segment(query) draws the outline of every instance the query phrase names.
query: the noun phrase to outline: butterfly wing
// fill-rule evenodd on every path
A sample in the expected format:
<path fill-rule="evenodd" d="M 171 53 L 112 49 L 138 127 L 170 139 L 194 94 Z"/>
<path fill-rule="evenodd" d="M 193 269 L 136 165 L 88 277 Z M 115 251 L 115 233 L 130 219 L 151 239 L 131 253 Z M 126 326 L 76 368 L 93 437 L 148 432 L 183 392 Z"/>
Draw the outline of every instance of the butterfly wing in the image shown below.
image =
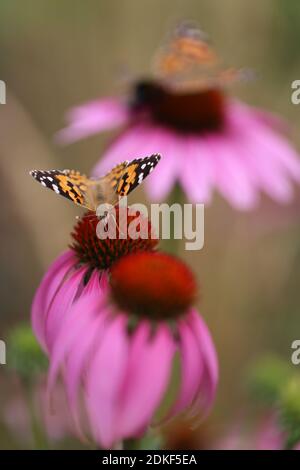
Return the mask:
<path fill-rule="evenodd" d="M 91 211 L 95 211 L 100 203 L 108 203 L 114 205 L 118 202 L 118 197 L 127 195 L 141 183 L 155 167 L 159 161 L 161 157 L 156 154 L 145 158 L 135 159 L 130 162 L 125 161 L 117 165 L 107 174 L 103 177 L 98 179 L 91 179 L 74 170 L 47 170 L 49 171 L 35 170 L 29 172 L 41 185 L 50 189 L 56 193 L 67 198 L 76 204 L 85 208 Z"/>
<path fill-rule="evenodd" d="M 129 163 L 128 161 L 125 161 L 117 165 L 108 173 L 103 177 L 103 179 L 108 186 L 115 192 L 116 192 L 118 183 L 125 170 Z"/>
<path fill-rule="evenodd" d="M 209 43 L 207 36 L 193 23 L 183 22 L 178 25 L 171 33 L 165 43 L 158 52 L 155 63 L 157 73 L 163 76 L 171 76 L 181 72 L 185 72 L 187 68 L 193 67 L 196 65 L 204 67 L 211 67 L 216 65 L 219 61 L 219 60 L 214 50 Z"/>
<path fill-rule="evenodd" d="M 92 182 L 89 178 L 73 170 L 32 170 L 30 173 L 41 185 L 50 189 L 56 193 L 67 198 L 76 204 L 86 208 L 92 211 L 87 196 L 87 191 Z"/>
<path fill-rule="evenodd" d="M 129 162 L 126 167 L 123 171 L 117 183 L 115 191 L 118 196 L 126 196 L 136 188 L 153 170 L 156 166 L 160 160 L 161 156 L 158 154 L 154 154 L 144 158 L 135 159 Z"/>

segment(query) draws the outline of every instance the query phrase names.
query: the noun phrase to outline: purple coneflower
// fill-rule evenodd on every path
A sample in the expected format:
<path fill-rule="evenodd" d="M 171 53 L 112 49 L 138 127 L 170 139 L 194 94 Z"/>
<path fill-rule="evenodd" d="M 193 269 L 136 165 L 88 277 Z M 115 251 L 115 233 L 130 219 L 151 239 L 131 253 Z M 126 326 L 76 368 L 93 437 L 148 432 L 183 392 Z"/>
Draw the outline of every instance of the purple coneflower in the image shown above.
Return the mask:
<path fill-rule="evenodd" d="M 106 98 L 92 101 L 72 109 L 67 116 L 68 126 L 57 133 L 57 140 L 62 143 L 70 143 L 101 131 L 121 127 L 121 131 L 108 147 L 103 156 L 94 168 L 93 175 L 98 176 L 103 174 L 119 161 L 119 156 L 130 159 L 132 155 L 157 152 L 157 150 L 165 156 L 160 165 L 160 171 L 155 173 L 147 180 L 146 185 L 150 197 L 155 200 L 163 200 L 178 182 L 191 202 L 210 203 L 214 189 L 218 190 L 233 207 L 242 210 L 252 209 L 258 205 L 260 192 L 265 192 L 268 196 L 281 203 L 288 203 L 293 197 L 292 182 L 300 182 L 300 161 L 297 153 L 283 134 L 284 126 L 280 119 L 264 111 L 249 106 L 227 96 L 224 90 L 219 86 L 208 89 L 175 90 L 159 80 L 152 79 L 136 83 L 132 88 L 131 98 Z"/>
<path fill-rule="evenodd" d="M 33 327 L 40 341 L 48 353 L 50 361 L 49 384 L 51 390 L 61 370 L 70 407 L 77 429 L 81 429 L 81 418 L 87 419 L 94 439 L 101 447 L 110 448 L 124 439 L 140 436 L 152 422 L 170 386 L 175 355 L 180 358 L 181 372 L 176 399 L 164 416 L 168 418 L 188 408 L 194 413 L 207 413 L 215 396 L 218 377 L 218 367 L 215 349 L 208 329 L 200 315 L 192 305 L 196 296 L 196 283 L 193 275 L 187 266 L 178 259 L 154 250 L 158 241 L 152 239 L 100 240 L 95 235 L 96 216 L 88 215 L 78 222 L 73 235 L 74 242 L 70 250 L 58 258 L 50 268 L 37 291 L 33 305 L 32 317 Z"/>

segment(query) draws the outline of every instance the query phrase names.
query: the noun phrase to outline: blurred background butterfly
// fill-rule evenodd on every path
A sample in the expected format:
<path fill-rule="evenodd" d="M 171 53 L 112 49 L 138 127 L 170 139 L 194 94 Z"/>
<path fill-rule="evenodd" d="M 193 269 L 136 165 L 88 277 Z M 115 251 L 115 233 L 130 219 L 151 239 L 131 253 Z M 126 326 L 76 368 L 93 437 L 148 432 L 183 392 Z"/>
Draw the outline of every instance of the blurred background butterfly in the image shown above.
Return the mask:
<path fill-rule="evenodd" d="M 196 22 L 190 21 L 183 21 L 178 23 L 168 36 L 165 42 L 158 50 L 154 57 L 153 64 L 153 71 L 155 78 L 163 82 L 171 88 L 182 90 L 195 89 L 199 90 L 225 86 L 235 81 L 245 78 L 249 75 L 248 71 L 225 66 L 220 58 L 217 54 L 206 33 L 201 30 Z"/>
<path fill-rule="evenodd" d="M 91 211 L 95 211 L 100 204 L 105 203 L 113 205 L 117 204 L 119 197 L 123 197 L 128 195 L 132 191 L 149 175 L 158 163 L 161 157 L 158 153 L 144 158 L 138 158 L 131 161 L 125 161 L 117 165 L 108 173 L 104 176 L 96 179 L 89 178 L 77 171 L 73 170 L 32 170 L 30 173 L 41 185 L 50 189 L 56 193 L 65 197 L 80 206 L 86 208 Z"/>

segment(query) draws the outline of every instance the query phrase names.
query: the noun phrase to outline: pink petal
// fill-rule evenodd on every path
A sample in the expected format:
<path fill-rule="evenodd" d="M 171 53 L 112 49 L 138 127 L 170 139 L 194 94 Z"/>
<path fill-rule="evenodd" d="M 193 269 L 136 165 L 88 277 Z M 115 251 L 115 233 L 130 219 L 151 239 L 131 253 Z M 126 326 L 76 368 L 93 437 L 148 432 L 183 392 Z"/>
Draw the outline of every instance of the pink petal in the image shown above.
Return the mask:
<path fill-rule="evenodd" d="M 300 181 L 300 158 L 296 152 L 285 139 L 276 134 L 270 130 L 256 127 L 253 126 L 250 137 L 253 139 L 253 143 L 260 147 L 262 151 L 269 154 L 272 158 L 274 164 L 279 166 L 284 172 L 298 182 Z"/>
<path fill-rule="evenodd" d="M 90 290 L 86 290 L 67 312 L 52 349 L 48 385 L 50 394 L 55 384 L 57 374 L 65 358 L 66 359 L 65 378 L 67 393 L 71 411 L 76 425 L 77 432 L 81 435 L 81 427 L 79 423 L 79 407 L 77 401 L 82 369 L 87 362 L 89 352 L 94 346 L 94 341 L 98 334 L 98 342 L 101 337 L 99 329 L 106 317 L 101 311 L 103 302 L 102 294 L 106 299 L 105 295 L 100 292 L 98 274 L 95 270 L 89 282 Z M 94 290 L 90 287 L 94 284 Z"/>
<path fill-rule="evenodd" d="M 108 272 L 103 271 L 100 276 L 100 278 L 99 283 L 101 291 L 107 293 L 109 289 L 110 285 L 109 284 L 109 277 L 107 273 Z"/>
<path fill-rule="evenodd" d="M 51 355 L 51 351 L 62 323 L 69 309 L 73 303 L 85 275 L 86 269 L 82 267 L 77 270 L 67 279 L 65 279 L 60 288 L 54 297 L 51 305 L 48 311 L 45 321 L 45 336 L 47 347 Z"/>
<path fill-rule="evenodd" d="M 65 370 L 64 378 L 66 385 L 68 401 L 73 419 L 79 436 L 82 437 L 82 427 L 80 423 L 80 407 L 78 398 L 80 390 L 80 385 L 85 375 L 92 353 L 100 342 L 105 331 L 105 327 L 107 319 L 107 312 L 103 311 L 99 311 L 92 313 L 89 323 L 81 336 L 80 344 L 73 344 L 73 347 L 70 349 Z"/>
<path fill-rule="evenodd" d="M 86 296 L 87 295 L 96 295 L 98 294 L 100 299 L 101 290 L 100 286 L 101 278 L 104 273 L 100 272 L 96 269 L 94 269 L 87 284 L 88 285 L 84 285 L 84 288 L 82 293 Z"/>
<path fill-rule="evenodd" d="M 283 167 L 274 158 L 273 152 L 264 147 L 263 143 L 257 142 L 257 138 L 249 129 L 248 123 L 244 122 L 242 118 L 237 119 L 237 116 L 231 116 L 231 132 L 232 132 L 245 166 L 254 184 L 257 188 L 265 191 L 271 197 L 280 202 L 289 202 L 293 195 L 290 181 L 288 180 L 287 173 Z M 251 128 L 255 128 L 256 124 L 251 123 Z"/>
<path fill-rule="evenodd" d="M 75 264 L 76 262 L 73 252 L 69 250 L 64 253 L 56 259 L 48 269 L 37 290 L 32 305 L 32 323 L 33 329 L 42 346 L 46 351 L 45 327 L 45 323 L 47 312 L 55 294 L 63 281 L 65 277 Z"/>
<path fill-rule="evenodd" d="M 287 134 L 290 132 L 290 128 L 289 123 L 278 114 L 271 113 L 263 109 L 257 108 L 252 106 L 250 107 L 242 103 L 237 103 L 237 105 L 245 109 L 246 108 L 256 117 L 254 118 L 271 129 L 282 134 Z"/>
<path fill-rule="evenodd" d="M 242 210 L 252 209 L 257 203 L 257 192 L 245 165 L 243 161 L 243 156 L 237 151 L 235 139 L 226 133 L 215 135 L 206 135 L 205 142 L 207 146 L 211 151 L 215 177 L 215 184 L 223 196 L 235 207 Z"/>
<path fill-rule="evenodd" d="M 54 384 L 58 370 L 65 357 L 76 341 L 77 337 L 81 335 L 85 328 L 90 325 L 94 318 L 94 311 L 98 308 L 101 301 L 101 294 L 98 287 L 94 292 L 84 292 L 82 296 L 65 313 L 61 320 L 61 326 L 53 344 L 51 355 L 48 383 L 50 388 L 52 388 Z M 79 340 L 77 347 L 79 349 L 80 342 Z"/>
<path fill-rule="evenodd" d="M 195 398 L 200 386 L 204 367 L 202 354 L 199 354 L 199 346 L 196 337 L 189 324 L 185 321 L 180 321 L 178 329 L 180 337 L 181 376 L 180 389 L 178 397 L 171 411 L 171 415 L 178 413 L 191 405 Z"/>
<path fill-rule="evenodd" d="M 215 397 L 216 389 L 218 381 L 218 361 L 216 351 L 209 331 L 204 321 L 195 309 L 192 309 L 189 315 L 188 320 L 194 333 L 199 346 L 199 353 L 201 354 L 204 368 L 202 378 L 198 392 L 198 397 L 195 403 L 194 407 L 196 411 L 201 409 L 206 413 L 208 412 Z"/>
<path fill-rule="evenodd" d="M 173 132 L 166 129 L 157 127 L 156 132 L 154 135 L 156 144 L 157 152 L 161 153 L 162 157 L 159 164 L 145 183 L 147 191 L 152 200 L 157 201 L 163 201 L 170 192 L 175 184 L 179 179 L 179 175 L 183 170 L 185 155 L 185 140 Z"/>
<path fill-rule="evenodd" d="M 294 179 L 299 182 L 300 180 L 300 159 L 298 154 L 285 138 L 280 133 L 276 133 L 273 129 L 263 123 L 251 108 L 244 106 L 236 109 L 230 118 L 233 125 L 241 135 L 256 147 L 262 157 L 267 158 L 268 161 Z"/>
<path fill-rule="evenodd" d="M 65 392 L 62 385 L 60 384 L 56 386 L 52 397 L 53 401 L 52 402 L 53 405 L 50 409 L 47 397 L 47 391 L 44 381 L 36 388 L 34 400 L 39 405 L 39 409 L 37 411 L 42 421 L 43 426 L 51 440 L 60 440 L 69 435 L 74 435 L 71 417 L 68 411 L 66 400 Z"/>
<path fill-rule="evenodd" d="M 180 173 L 179 176 L 182 186 L 189 200 L 195 203 L 203 203 L 210 202 L 211 198 L 214 181 L 214 171 L 213 158 L 210 147 L 202 137 L 190 136 L 186 138 L 186 149 L 184 153 L 184 167 Z"/>
<path fill-rule="evenodd" d="M 99 132 L 115 128 L 120 126 L 126 124 L 130 116 L 130 112 L 126 102 L 116 98 L 105 98 L 98 100 L 88 102 L 80 106 L 75 107 L 70 110 L 66 116 L 68 124 L 65 128 L 56 133 L 55 138 L 56 142 L 63 144 L 71 143 Z"/>
<path fill-rule="evenodd" d="M 103 447 L 108 448 L 114 444 L 117 438 L 116 422 L 118 409 L 120 388 L 124 378 L 128 357 L 128 340 L 125 317 L 120 315 L 106 325 L 102 340 L 93 358 L 89 369 L 87 373 L 86 402 L 94 436 L 96 441 L 100 442 Z"/>
<path fill-rule="evenodd" d="M 175 346 L 170 332 L 166 325 L 160 325 L 152 338 L 150 324 L 145 322 L 138 327 L 131 339 L 131 342 L 128 359 L 128 365 L 124 382 L 120 392 L 120 411 L 117 419 L 116 430 L 120 439 L 127 437 L 132 437 L 149 424 L 156 410 L 160 403 L 168 385 L 172 368 L 172 361 L 175 350 Z"/>
<path fill-rule="evenodd" d="M 250 174 L 252 174 L 253 182 L 256 186 L 267 194 L 272 198 L 281 203 L 286 203 L 290 201 L 293 195 L 291 184 L 281 168 L 272 161 L 272 157 L 265 152 L 262 152 L 262 147 L 255 145 L 255 143 L 249 139 L 245 139 L 244 136 L 240 136 L 240 142 L 241 152 L 243 155 Z"/>

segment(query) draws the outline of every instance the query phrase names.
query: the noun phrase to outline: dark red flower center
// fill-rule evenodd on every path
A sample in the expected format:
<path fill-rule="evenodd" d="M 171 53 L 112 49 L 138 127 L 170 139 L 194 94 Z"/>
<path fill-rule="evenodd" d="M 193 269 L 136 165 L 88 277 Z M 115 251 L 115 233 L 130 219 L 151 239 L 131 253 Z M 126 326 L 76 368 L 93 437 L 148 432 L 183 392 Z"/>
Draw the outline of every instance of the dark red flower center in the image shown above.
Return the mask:
<path fill-rule="evenodd" d="M 105 224 L 92 212 L 86 214 L 79 220 L 75 226 L 72 234 L 73 242 L 70 247 L 75 253 L 80 263 L 89 265 L 91 269 L 107 269 L 111 267 L 113 263 L 129 253 L 141 252 L 154 250 L 158 243 L 157 239 L 153 237 L 150 221 L 139 214 L 129 215 L 127 208 L 116 208 L 116 218 L 109 222 L 112 230 L 107 238 L 99 238 L 99 234 L 106 230 L 98 224 Z M 134 222 L 134 232 L 130 230 Z M 133 233 L 137 234 L 133 238 Z"/>
<path fill-rule="evenodd" d="M 195 132 L 216 131 L 222 129 L 224 122 L 224 113 L 225 109 L 224 102 L 224 94 L 218 89 L 199 90 L 175 92 L 153 81 L 139 81 L 135 87 L 132 107 L 133 111 L 143 110 L 147 110 L 155 122 L 174 128 L 179 131 L 186 132 Z"/>
<path fill-rule="evenodd" d="M 194 276 L 190 270 L 183 262 L 176 258 L 167 254 L 145 252 L 141 253 L 132 254 L 121 259 L 112 267 L 111 274 L 111 282 L 112 296 L 119 308 L 133 314 L 155 320 L 162 319 L 171 319 L 185 313 L 192 304 L 196 296 L 196 282 Z"/>

